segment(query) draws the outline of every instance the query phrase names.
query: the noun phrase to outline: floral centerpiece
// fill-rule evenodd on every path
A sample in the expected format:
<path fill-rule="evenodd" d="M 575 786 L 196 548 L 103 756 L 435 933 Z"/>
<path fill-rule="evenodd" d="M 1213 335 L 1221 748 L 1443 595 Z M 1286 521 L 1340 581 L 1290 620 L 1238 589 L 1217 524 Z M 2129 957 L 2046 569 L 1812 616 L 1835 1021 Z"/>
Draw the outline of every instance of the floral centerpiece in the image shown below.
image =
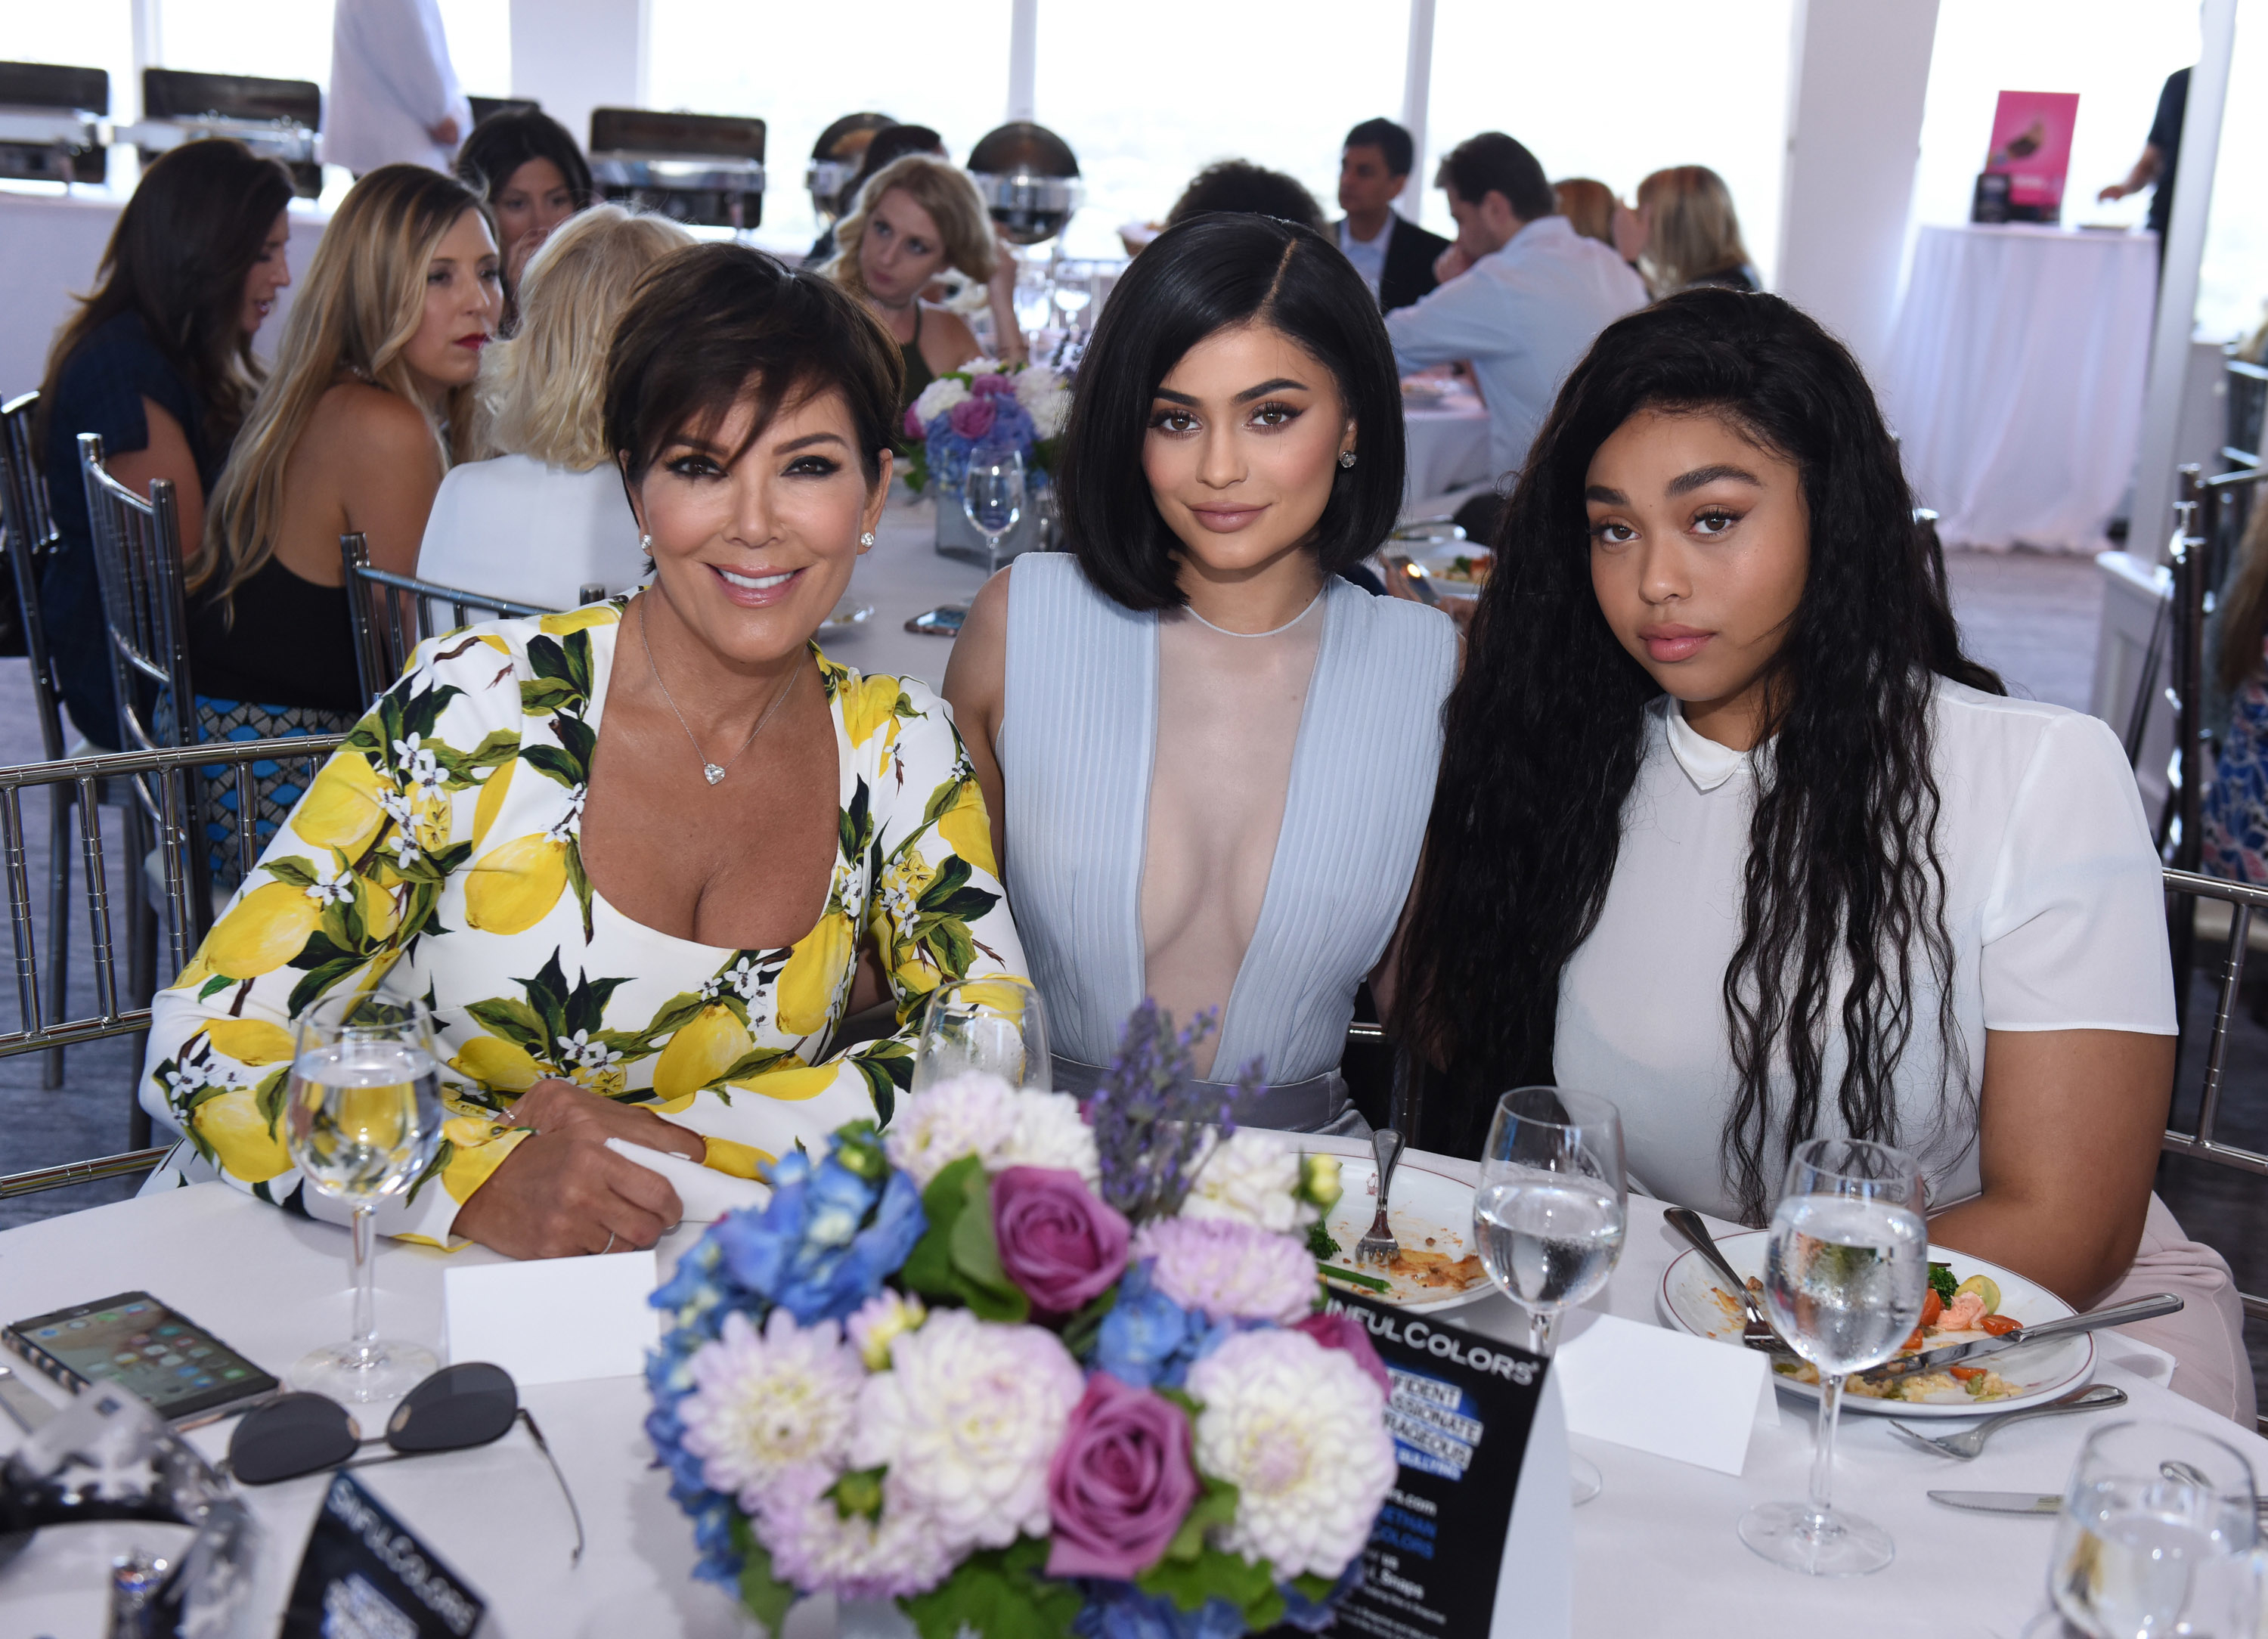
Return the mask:
<path fill-rule="evenodd" d="M 1323 1313 L 1305 1231 L 1339 1194 L 1336 1160 L 1300 1155 L 1275 1135 L 1211 1126 L 1187 1071 L 1191 1041 L 1145 1003 L 1091 1106 L 972 1072 L 912 1094 L 887 1134 L 858 1121 L 773 1167 L 771 1202 L 716 1224 L 652 1299 L 671 1319 L 648 1372 L 655 1405 L 646 1426 L 703 1553 L 698 1574 L 729 1585 L 774 1633 L 799 1595 L 895 1601 L 926 1639 L 972 1631 L 1000 1639 L 1217 1639 L 1286 1622 L 1319 1629 L 1361 1575 L 1361 1553 L 1397 1467 L 1383 1418 L 1388 1378 L 1360 1327 Z"/>
<path fill-rule="evenodd" d="M 1043 364 L 1007 364 L 982 356 L 959 370 L 936 377 L 906 411 L 903 431 L 911 446 L 906 481 L 915 493 L 924 493 L 932 482 L 946 496 L 958 496 L 971 451 L 982 443 L 1008 443 L 1021 453 L 1027 474 L 1042 474 L 1052 472 L 1071 401 L 1068 374 Z"/>

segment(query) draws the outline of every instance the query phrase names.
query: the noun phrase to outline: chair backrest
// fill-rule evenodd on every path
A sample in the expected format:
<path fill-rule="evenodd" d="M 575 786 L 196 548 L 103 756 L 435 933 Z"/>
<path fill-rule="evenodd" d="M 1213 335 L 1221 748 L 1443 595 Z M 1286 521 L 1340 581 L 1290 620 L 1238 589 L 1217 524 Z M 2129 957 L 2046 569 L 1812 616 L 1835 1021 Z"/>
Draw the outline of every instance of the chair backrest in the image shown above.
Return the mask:
<path fill-rule="evenodd" d="M 45 567 L 59 537 L 50 510 L 48 488 L 33 445 L 32 427 L 40 397 L 33 391 L 0 405 L 0 530 L 4 532 L 11 582 L 9 591 L 16 601 L 46 755 L 50 760 L 63 756 L 65 747 L 60 709 L 61 692 L 46 639 L 38 592 Z"/>
<path fill-rule="evenodd" d="M 2229 1029 L 2235 1014 L 2252 918 L 2257 912 L 2268 912 L 2268 889 L 2171 869 L 2163 873 L 2175 922 L 2183 928 L 2193 926 L 2198 900 L 2216 900 L 2230 908 L 2228 940 L 2221 952 L 2217 1001 L 2205 1054 L 2203 1077 L 2194 1117 L 2186 1128 L 2169 1124 L 2162 1139 L 2162 1150 L 2268 1181 L 2268 1154 L 2222 1141 L 2217 1134 L 2228 1064 Z M 2268 1297 L 2239 1293 L 2248 1319 L 2268 1320 Z M 2175 977 L 2177 993 L 2185 989 L 2189 965 L 2180 958 L 2178 940 Z M 2176 1117 L 2183 1104 L 2176 1089 Z"/>
<path fill-rule="evenodd" d="M 373 700 L 399 678 L 417 643 L 471 623 L 476 618 L 524 618 L 559 613 L 552 607 L 530 605 L 422 580 L 372 566 L 364 533 L 355 531 L 340 536 L 342 564 L 347 591 L 357 672 L 364 695 Z M 446 607 L 451 615 L 445 623 L 436 621 L 436 609 Z"/>
<path fill-rule="evenodd" d="M 254 762 L 306 763 L 307 781 L 346 737 L 336 734 L 132 751 L 0 768 L 0 874 L 4 876 L 14 952 L 19 1028 L 0 1033 L 0 1058 L 147 1030 L 151 1009 L 127 1004 L 121 973 L 119 924 L 106 856 L 102 805 L 96 799 L 97 788 L 105 779 L 129 779 L 156 792 L 158 853 L 165 867 L 166 980 L 187 966 L 203 922 L 199 900 L 210 893 L 206 873 L 193 867 L 190 845 L 197 822 L 193 791 L 199 768 L 233 764 L 240 812 L 250 812 Z M 25 790 L 73 786 L 97 1011 L 82 1018 L 49 1023 L 49 999 L 42 996 L 33 886 L 27 867 L 22 809 Z M 0 1177 L 0 1198 L 154 1167 L 166 1150 L 155 1149 Z M 256 860 L 249 827 L 238 829 L 239 859 L 247 878 Z M 143 865 L 129 847 L 141 827 L 129 823 L 127 871 L 138 872 Z"/>
<path fill-rule="evenodd" d="M 186 746 L 195 742 L 194 691 L 188 657 L 181 545 L 173 483 L 154 480 L 145 500 L 107 474 L 103 442 L 97 434 L 81 433 L 77 440 L 120 721 L 121 746 L 127 751 Z"/>

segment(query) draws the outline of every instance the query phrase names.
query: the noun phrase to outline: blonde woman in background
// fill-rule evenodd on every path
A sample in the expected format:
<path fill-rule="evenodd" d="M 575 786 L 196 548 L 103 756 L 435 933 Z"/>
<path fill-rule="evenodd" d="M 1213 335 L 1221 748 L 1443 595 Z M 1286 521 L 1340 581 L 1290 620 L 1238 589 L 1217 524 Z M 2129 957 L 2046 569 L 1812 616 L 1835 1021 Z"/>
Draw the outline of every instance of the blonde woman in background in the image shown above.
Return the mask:
<path fill-rule="evenodd" d="M 959 369 L 982 351 L 975 335 L 958 314 L 921 298 L 925 289 L 949 268 L 990 286 L 990 305 L 999 357 L 1015 362 L 1026 357 L 1026 346 L 1012 305 L 1015 261 L 998 242 L 981 197 L 965 173 L 945 160 L 910 154 L 889 164 L 865 183 L 854 210 L 836 229 L 837 254 L 823 271 L 873 310 L 902 351 L 905 376 L 902 413 L 937 376 Z"/>
<path fill-rule="evenodd" d="M 1719 175 L 1705 165 L 1683 165 L 1655 172 L 1639 184 L 1634 220 L 1616 242 L 1627 259 L 1634 261 L 1656 299 L 1694 286 L 1719 286 L 1749 291 L 1759 290 L 1762 283 L 1743 241 L 1730 192 Z"/>
<path fill-rule="evenodd" d="M 345 729 L 366 709 L 354 666 L 339 548 L 342 533 L 364 533 L 375 564 L 406 573 L 415 569 L 428 510 L 446 468 L 469 452 L 474 380 L 500 312 L 497 248 L 478 199 L 454 179 L 401 164 L 372 170 L 350 189 L 321 239 L 285 325 L 275 359 L 210 502 L 202 542 L 188 563 L 189 649 L 201 739 L 261 738 Z M 287 783 L 262 788 L 257 834 L 264 842 L 298 795 Z M 233 857 L 234 794 L 225 793 L 215 825 L 219 859 Z"/>
<path fill-rule="evenodd" d="M 478 388 L 494 458 L 453 467 L 435 496 L 416 560 L 416 574 L 428 580 L 552 607 L 573 607 L 586 584 L 619 591 L 638 581 L 646 568 L 621 476 L 604 446 L 602 402 L 608 348 L 636 283 L 650 267 L 693 239 L 680 225 L 661 217 L 600 204 L 568 219 L 534 254 L 519 282 L 519 324 L 516 334 L 488 349 Z"/>
<path fill-rule="evenodd" d="M 1615 194 L 1605 183 L 1594 179 L 1579 177 L 1563 180 L 1552 184 L 1559 213 L 1566 217 L 1578 235 L 1613 246 L 1616 215 L 1624 209 Z"/>

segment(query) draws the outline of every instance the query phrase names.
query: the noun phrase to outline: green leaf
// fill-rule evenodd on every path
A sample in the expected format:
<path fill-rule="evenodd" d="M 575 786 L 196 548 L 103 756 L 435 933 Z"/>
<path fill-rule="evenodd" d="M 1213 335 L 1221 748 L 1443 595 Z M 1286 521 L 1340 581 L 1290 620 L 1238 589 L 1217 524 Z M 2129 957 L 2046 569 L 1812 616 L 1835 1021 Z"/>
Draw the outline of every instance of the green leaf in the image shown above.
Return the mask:
<path fill-rule="evenodd" d="M 563 650 L 568 676 L 583 697 L 588 698 L 593 686 L 591 641 L 588 629 L 570 633 L 564 640 Z"/>
<path fill-rule="evenodd" d="M 578 837 L 571 834 L 566 840 L 565 862 L 569 883 L 578 900 L 580 911 L 582 935 L 586 947 L 593 940 L 593 891 L 580 857 Z"/>
<path fill-rule="evenodd" d="M 1324 1577 L 1311 1572 L 1303 1572 L 1292 1579 L 1292 1585 L 1310 1603 L 1320 1604 L 1327 1600 L 1337 1586 L 1336 1579 Z"/>
<path fill-rule="evenodd" d="M 406 1200 L 409 1204 L 414 1204 L 421 1190 L 429 1180 L 440 1175 L 453 1158 L 454 1142 L 445 1137 L 439 1143 L 431 1160 L 409 1190 Z"/>
<path fill-rule="evenodd" d="M 1020 1322 L 1029 1315 L 1029 1299 L 1006 1277 L 1000 1266 L 993 1230 L 989 1186 L 979 1158 L 968 1155 L 940 1171 L 924 1192 L 923 1200 L 929 1227 L 911 1252 L 901 1274 L 907 1286 L 928 1295 L 958 1299 L 982 1319 Z"/>
<path fill-rule="evenodd" d="M 1192 1613 L 1217 1597 L 1240 1610 L 1251 1631 L 1262 1632 L 1281 1620 L 1285 1603 L 1275 1587 L 1272 1569 L 1266 1561 L 1252 1562 L 1239 1554 L 1207 1547 L 1189 1560 L 1176 1559 L 1170 1550 L 1159 1563 L 1136 1576 L 1136 1585 L 1145 1592 L 1169 1599 L 1180 1611 Z"/>
<path fill-rule="evenodd" d="M 563 680 L 546 678 L 534 680 L 523 680 L 519 686 L 522 712 L 526 716 L 542 717 L 551 717 L 575 701 L 577 696 L 572 686 Z"/>
<path fill-rule="evenodd" d="M 364 966 L 363 958 L 348 955 L 313 966 L 294 987 L 286 1003 L 286 1011 L 295 1018 L 309 1005 L 342 980 Z"/>
<path fill-rule="evenodd" d="M 1238 1488 L 1233 1483 L 1211 1476 L 1204 1476 L 1204 1489 L 1167 1546 L 1160 1562 L 1195 1563 L 1211 1551 L 1204 1543 L 1204 1533 L 1214 1525 L 1225 1526 L 1233 1522 L 1239 1497 Z M 1178 1402 L 1194 1423 L 1197 1415 L 1197 1403 L 1175 1391 L 1160 1391 Z"/>
<path fill-rule="evenodd" d="M 216 975 L 202 985 L 198 993 L 198 1001 L 205 1001 L 236 982 L 225 975 Z"/>
<path fill-rule="evenodd" d="M 1074 1584 L 1046 1580 L 1041 1574 L 1048 1553 L 1045 1542 L 1024 1536 L 1007 1548 L 975 1554 L 937 1589 L 899 1601 L 924 1639 L 955 1639 L 966 1630 L 990 1639 L 1064 1639 L 1083 1605 L 1082 1598 Z"/>
<path fill-rule="evenodd" d="M 262 860 L 261 867 L 277 880 L 304 890 L 313 886 L 317 879 L 309 860 L 298 856 L 286 856 Z"/>
<path fill-rule="evenodd" d="M 415 693 L 401 711 L 402 739 L 414 732 L 423 739 L 431 735 L 448 702 L 465 692 L 456 685 L 447 684 Z"/>
<path fill-rule="evenodd" d="M 755 1538 L 747 1518 L 735 1511 L 730 1525 L 732 1545 L 743 1562 L 738 1586 L 741 1604 L 774 1639 L 780 1634 L 785 1616 L 799 1597 L 795 1589 L 774 1577 L 770 1554 Z"/>
<path fill-rule="evenodd" d="M 918 911 L 929 915 L 938 914 L 954 893 L 968 884 L 973 873 L 973 868 L 957 855 L 950 855 L 940 862 L 929 885 L 925 887 L 917 902 Z"/>
<path fill-rule="evenodd" d="M 892 1062 L 871 1055 L 853 1055 L 853 1062 L 868 1085 L 871 1099 L 879 1125 L 886 1127 L 893 1117 L 900 1086 L 894 1074 Z"/>
<path fill-rule="evenodd" d="M 555 717 L 549 725 L 559 740 L 562 747 L 586 779 L 595 749 L 595 734 L 581 717 L 563 712 Z"/>
<path fill-rule="evenodd" d="M 468 767 L 493 769 L 511 761 L 517 754 L 521 744 L 521 735 L 515 730 L 492 730 L 463 761 Z"/>
<path fill-rule="evenodd" d="M 541 633 L 530 638 L 526 651 L 531 668 L 538 678 L 570 681 L 570 672 L 566 658 L 557 640 L 549 635 Z"/>
<path fill-rule="evenodd" d="M 558 746 L 537 744 L 524 747 L 519 754 L 522 761 L 558 783 L 570 788 L 586 781 L 586 770 L 573 760 L 569 753 Z"/>
<path fill-rule="evenodd" d="M 973 886 L 963 886 L 941 900 L 932 901 L 931 894 L 925 893 L 921 902 L 924 915 L 963 923 L 979 920 L 998 903 L 1000 895 Z"/>
<path fill-rule="evenodd" d="M 490 1033 L 525 1049 L 548 1047 L 550 1038 L 543 1019 L 525 1002 L 501 996 L 471 1003 L 464 1010 Z"/>
<path fill-rule="evenodd" d="M 1103 1322 L 1115 1307 L 1119 1288 L 1115 1284 L 1073 1314 L 1064 1326 L 1061 1337 L 1065 1349 L 1076 1358 L 1085 1360 L 1094 1350 Z"/>
<path fill-rule="evenodd" d="M 255 1106 L 271 1139 L 276 1136 L 276 1124 L 284 1108 L 284 1095 L 291 1068 L 287 1065 L 279 1067 L 261 1080 L 255 1090 Z"/>

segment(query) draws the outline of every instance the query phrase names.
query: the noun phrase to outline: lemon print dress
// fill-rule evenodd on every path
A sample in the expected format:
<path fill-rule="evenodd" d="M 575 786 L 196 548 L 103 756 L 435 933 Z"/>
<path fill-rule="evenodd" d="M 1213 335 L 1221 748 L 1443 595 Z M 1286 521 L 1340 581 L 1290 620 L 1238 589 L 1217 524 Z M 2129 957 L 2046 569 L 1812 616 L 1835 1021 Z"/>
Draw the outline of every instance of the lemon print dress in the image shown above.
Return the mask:
<path fill-rule="evenodd" d="M 325 767 L 181 975 L 157 997 L 140 1098 L 151 1114 L 185 1136 L 153 1187 L 217 1175 L 267 1200 L 343 1222 L 344 1208 L 299 1186 L 279 1120 L 297 1015 L 325 994 L 379 983 L 430 998 L 445 1047 L 446 1143 L 415 1188 L 379 1209 L 383 1232 L 446 1244 L 458 1207 L 525 1136 L 496 1119 L 539 1079 L 556 1077 L 657 1111 L 709 1138 L 709 1165 L 744 1175 L 799 1140 L 811 1147 L 847 1119 L 887 1119 L 910 1077 L 914 1016 L 940 981 L 1024 969 L 996 872 L 983 800 L 944 705 L 919 681 L 856 673 L 817 657 L 838 739 L 839 841 L 824 915 L 790 948 L 731 950 L 666 936 L 627 918 L 593 889 L 578 855 L 579 822 L 624 602 L 615 600 L 556 615 L 477 626 L 427 643 Z M 901 1033 L 828 1056 L 826 1047 L 847 1003 L 862 930 L 881 954 L 898 1005 Z"/>

